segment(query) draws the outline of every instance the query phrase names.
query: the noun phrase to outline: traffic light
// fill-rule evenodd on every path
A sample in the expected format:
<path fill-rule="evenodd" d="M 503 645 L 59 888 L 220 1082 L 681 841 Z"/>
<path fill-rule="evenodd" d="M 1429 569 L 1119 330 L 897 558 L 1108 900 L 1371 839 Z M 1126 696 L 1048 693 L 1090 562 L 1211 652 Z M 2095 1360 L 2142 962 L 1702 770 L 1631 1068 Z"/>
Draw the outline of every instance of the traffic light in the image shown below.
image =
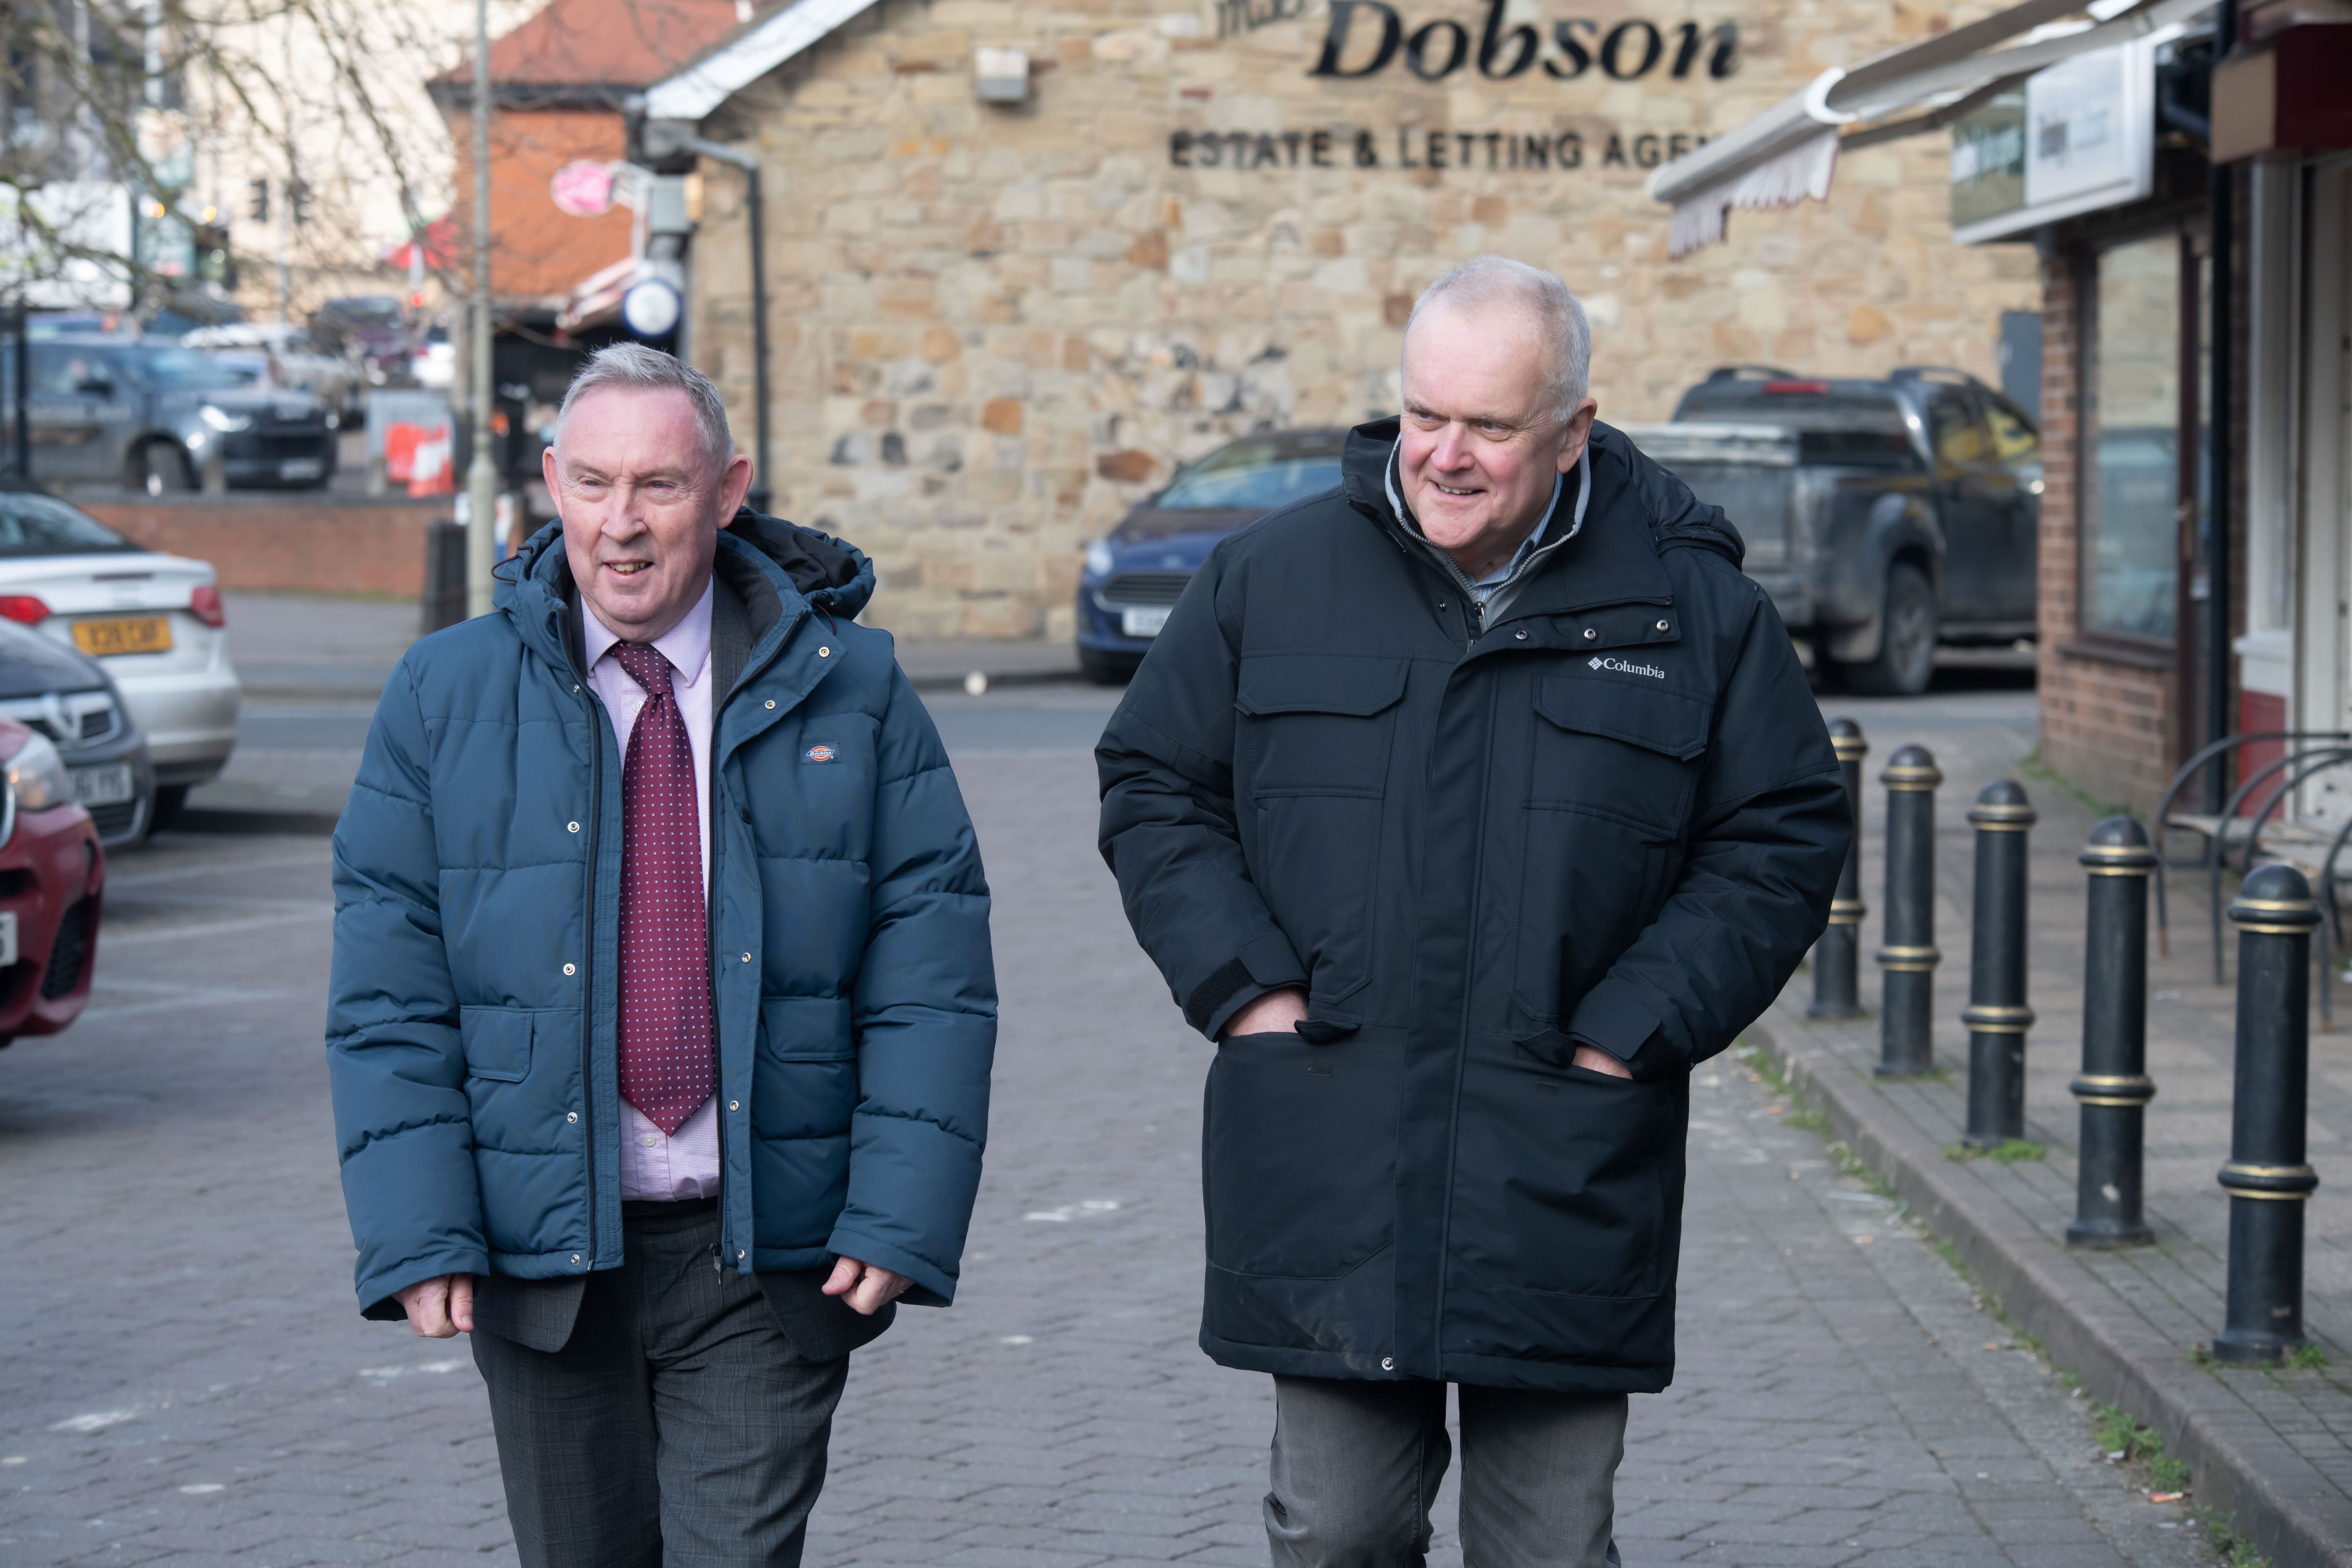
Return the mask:
<path fill-rule="evenodd" d="M 268 222 L 270 213 L 269 197 L 269 181 L 266 178 L 256 178 L 249 181 L 249 195 L 248 214 L 251 220 L 257 223 Z"/>
<path fill-rule="evenodd" d="M 310 189 L 306 181 L 296 178 L 289 181 L 286 186 L 286 195 L 293 223 L 299 226 L 307 224 L 311 198 Z"/>

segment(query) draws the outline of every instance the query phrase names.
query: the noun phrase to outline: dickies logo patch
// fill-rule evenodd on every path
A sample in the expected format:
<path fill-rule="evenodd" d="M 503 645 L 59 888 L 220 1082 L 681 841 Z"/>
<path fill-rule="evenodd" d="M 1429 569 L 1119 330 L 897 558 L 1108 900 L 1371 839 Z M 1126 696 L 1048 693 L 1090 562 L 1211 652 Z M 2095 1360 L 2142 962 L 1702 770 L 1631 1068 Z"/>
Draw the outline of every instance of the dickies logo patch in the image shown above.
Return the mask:
<path fill-rule="evenodd" d="M 827 743 L 817 743 L 805 748 L 803 756 L 803 763 L 831 763 L 837 760 L 838 754 L 835 746 Z"/>
<path fill-rule="evenodd" d="M 1606 670 L 1663 680 L 1668 678 L 1665 671 L 1654 666 L 1644 664 L 1634 664 L 1622 658 L 1596 655 L 1589 662 L 1589 668 L 1596 671 Z"/>

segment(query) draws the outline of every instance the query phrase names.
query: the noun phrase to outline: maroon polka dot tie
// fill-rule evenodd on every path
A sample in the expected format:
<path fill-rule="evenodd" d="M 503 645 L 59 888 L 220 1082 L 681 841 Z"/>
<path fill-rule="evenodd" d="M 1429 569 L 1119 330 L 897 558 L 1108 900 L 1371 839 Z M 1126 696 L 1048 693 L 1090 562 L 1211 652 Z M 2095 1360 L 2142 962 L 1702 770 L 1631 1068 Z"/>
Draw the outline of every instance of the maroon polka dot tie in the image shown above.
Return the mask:
<path fill-rule="evenodd" d="M 672 667 L 654 647 L 622 642 L 611 650 L 622 668 L 647 695 L 634 721 L 623 771 L 624 848 L 620 907 L 619 1088 L 622 1097 L 669 1136 L 715 1091 L 707 932 L 695 765 L 688 731 L 672 691 Z"/>

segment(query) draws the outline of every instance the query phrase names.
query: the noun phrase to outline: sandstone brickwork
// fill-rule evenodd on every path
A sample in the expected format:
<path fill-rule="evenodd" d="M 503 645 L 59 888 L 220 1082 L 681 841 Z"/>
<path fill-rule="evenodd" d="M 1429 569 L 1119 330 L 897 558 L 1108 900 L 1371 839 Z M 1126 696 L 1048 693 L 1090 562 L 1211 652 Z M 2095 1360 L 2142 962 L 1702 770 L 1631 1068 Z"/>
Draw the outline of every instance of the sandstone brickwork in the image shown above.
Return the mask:
<path fill-rule="evenodd" d="M 1662 419 L 1682 389 L 1717 363 L 1765 362 L 1818 374 L 1878 374 L 1905 362 L 1958 364 L 1991 378 L 1999 312 L 2036 307 L 2040 291 L 2031 248 L 1949 243 L 1945 138 L 1923 136 L 1847 157 L 1828 204 L 1733 217 L 1728 243 L 1670 264 L 1664 211 L 1643 194 L 1649 166 L 1776 103 L 1820 72 L 1978 15 L 1882 0 L 1399 0 L 1395 47 L 1380 70 L 1388 8 L 1354 5 L 1327 75 L 1316 75 L 1340 17 L 1324 0 L 1072 0 L 1050 8 L 997 0 L 887 0 L 728 101 L 705 131 L 756 148 L 765 172 L 775 406 L 770 468 L 782 510 L 850 537 L 877 558 L 884 587 L 869 617 L 914 636 L 1066 636 L 1080 551 L 1183 461 L 1255 426 L 1348 424 L 1393 411 L 1401 329 L 1416 291 L 1460 258 L 1496 249 L 1557 270 L 1585 298 L 1594 327 L 1593 389 L 1606 419 Z M 750 293 L 740 177 L 706 163 L 688 353 L 727 389 L 741 441 L 751 434 Z M 972 73 L 976 47 L 1025 49 L 1033 80 L 1022 106 L 981 103 Z"/>

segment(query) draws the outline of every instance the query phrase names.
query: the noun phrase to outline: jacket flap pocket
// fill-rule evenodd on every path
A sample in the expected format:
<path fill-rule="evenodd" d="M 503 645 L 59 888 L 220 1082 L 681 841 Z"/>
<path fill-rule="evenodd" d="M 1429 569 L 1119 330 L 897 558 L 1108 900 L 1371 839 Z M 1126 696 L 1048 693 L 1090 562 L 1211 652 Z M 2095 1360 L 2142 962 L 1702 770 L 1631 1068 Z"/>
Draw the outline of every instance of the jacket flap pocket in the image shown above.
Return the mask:
<path fill-rule="evenodd" d="M 1609 737 L 1687 762 L 1706 750 L 1711 717 L 1710 704 L 1695 698 L 1632 680 L 1594 677 L 1549 677 L 1541 681 L 1537 699 L 1537 710 L 1545 719 L 1562 729 Z"/>
<path fill-rule="evenodd" d="M 461 1009 L 460 1034 L 467 1074 L 474 1078 L 504 1082 L 520 1082 L 528 1075 L 530 1064 L 534 1014 L 523 1010 L 496 1007 L 468 1007 Z"/>
<path fill-rule="evenodd" d="M 1406 684 L 1407 660 L 1318 654 L 1271 654 L 1250 657 L 1242 661 L 1236 704 L 1243 712 L 1256 716 L 1293 712 L 1316 712 L 1370 717 L 1400 700 Z"/>
<path fill-rule="evenodd" d="M 842 1060 L 855 1055 L 849 998 L 820 996 L 768 996 L 761 999 L 759 1012 L 767 1055 L 779 1060 Z"/>

